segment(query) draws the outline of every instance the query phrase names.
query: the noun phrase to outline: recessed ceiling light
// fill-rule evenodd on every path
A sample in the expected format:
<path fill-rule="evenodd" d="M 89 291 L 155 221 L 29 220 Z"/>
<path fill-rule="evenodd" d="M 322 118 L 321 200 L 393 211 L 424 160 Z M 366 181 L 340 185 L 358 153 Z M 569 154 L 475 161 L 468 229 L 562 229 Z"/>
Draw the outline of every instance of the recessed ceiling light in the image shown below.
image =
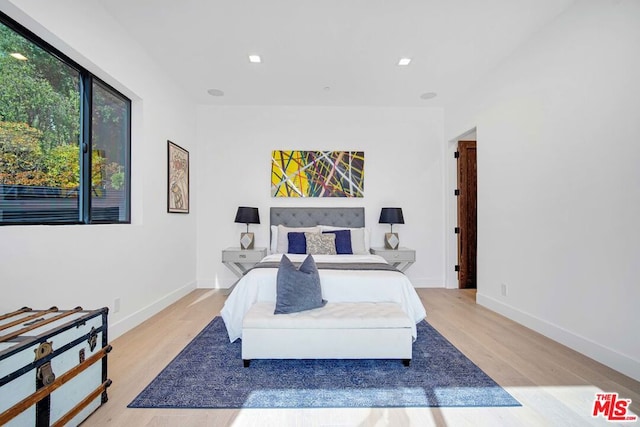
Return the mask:
<path fill-rule="evenodd" d="M 222 90 L 216 89 L 210 89 L 206 92 L 210 95 L 213 96 L 224 96 L 224 92 Z"/>
<path fill-rule="evenodd" d="M 249 55 L 249 61 L 252 63 L 261 63 L 261 57 L 258 55 Z"/>
<path fill-rule="evenodd" d="M 404 57 L 399 59 L 397 66 L 406 66 L 410 64 L 411 60 L 411 58 Z"/>
<path fill-rule="evenodd" d="M 437 96 L 437 93 L 433 92 L 426 92 L 428 93 L 424 93 L 421 95 L 420 96 L 421 99 L 426 100 L 434 98 Z"/>
<path fill-rule="evenodd" d="M 9 55 L 16 59 L 24 61 L 27 60 L 27 57 L 19 53 L 16 52 L 12 53 Z"/>

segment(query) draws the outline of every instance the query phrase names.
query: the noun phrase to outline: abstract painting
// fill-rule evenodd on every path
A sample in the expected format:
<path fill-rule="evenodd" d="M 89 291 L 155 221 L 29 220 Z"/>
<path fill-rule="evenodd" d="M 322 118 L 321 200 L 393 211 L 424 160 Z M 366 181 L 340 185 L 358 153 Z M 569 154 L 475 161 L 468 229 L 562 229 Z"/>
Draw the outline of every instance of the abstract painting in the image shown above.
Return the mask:
<path fill-rule="evenodd" d="M 189 213 L 189 152 L 168 140 L 168 213 Z"/>
<path fill-rule="evenodd" d="M 271 197 L 364 197 L 364 151 L 291 151 L 275 150 L 272 152 L 271 185 Z"/>

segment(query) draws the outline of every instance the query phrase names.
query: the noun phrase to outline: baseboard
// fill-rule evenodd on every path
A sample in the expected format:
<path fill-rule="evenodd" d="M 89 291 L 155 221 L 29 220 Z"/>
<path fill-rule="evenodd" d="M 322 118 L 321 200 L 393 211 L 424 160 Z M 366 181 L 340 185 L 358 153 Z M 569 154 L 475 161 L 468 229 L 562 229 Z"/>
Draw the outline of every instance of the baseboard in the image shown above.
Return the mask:
<path fill-rule="evenodd" d="M 197 288 L 202 289 L 227 289 L 237 282 L 237 278 L 232 278 L 224 280 L 197 280 Z"/>
<path fill-rule="evenodd" d="M 110 325 L 109 326 L 109 339 L 110 341 L 116 338 L 137 326 L 143 322 L 186 295 L 196 288 L 196 282 L 194 281 L 184 286 L 173 291 L 157 300 L 145 307 L 137 311 Z"/>
<path fill-rule="evenodd" d="M 197 282 L 197 286 L 195 286 L 199 289 L 216 289 L 216 281 L 212 280 L 198 280 Z"/>
<path fill-rule="evenodd" d="M 616 351 L 601 345 L 589 339 L 573 333 L 559 326 L 517 309 L 493 298 L 478 293 L 476 296 L 476 302 L 481 305 L 533 330 L 564 345 L 636 380 L 640 382 L 640 362 Z"/>
<path fill-rule="evenodd" d="M 415 288 L 444 288 L 444 278 L 411 278 L 410 276 L 410 280 L 414 287 Z"/>

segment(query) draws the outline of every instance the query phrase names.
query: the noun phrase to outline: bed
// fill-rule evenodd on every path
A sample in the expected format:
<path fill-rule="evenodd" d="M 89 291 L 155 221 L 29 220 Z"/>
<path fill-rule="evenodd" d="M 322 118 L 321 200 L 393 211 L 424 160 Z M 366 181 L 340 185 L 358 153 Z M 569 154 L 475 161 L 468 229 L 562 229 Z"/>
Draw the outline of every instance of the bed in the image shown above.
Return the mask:
<path fill-rule="evenodd" d="M 221 312 L 231 343 L 241 337 L 244 315 L 258 302 L 276 302 L 276 289 L 277 265 L 285 252 L 293 263 L 304 261 L 307 255 L 287 253 L 289 248 L 284 249 L 282 231 L 292 233 L 291 229 L 296 229 L 320 226 L 322 231 L 328 231 L 349 229 L 352 237 L 352 254 L 313 255 L 319 272 L 323 298 L 330 302 L 344 303 L 361 302 L 383 303 L 388 302 L 396 303 L 412 322 L 412 335 L 415 340 L 417 335 L 416 324 L 426 317 L 425 310 L 411 282 L 403 273 L 391 268 L 377 269 L 387 264 L 384 258 L 368 253 L 369 245 L 368 233 L 364 225 L 364 208 L 287 208 L 273 207 L 270 211 L 270 221 L 272 233 L 271 253 L 240 279 L 227 299 Z"/>

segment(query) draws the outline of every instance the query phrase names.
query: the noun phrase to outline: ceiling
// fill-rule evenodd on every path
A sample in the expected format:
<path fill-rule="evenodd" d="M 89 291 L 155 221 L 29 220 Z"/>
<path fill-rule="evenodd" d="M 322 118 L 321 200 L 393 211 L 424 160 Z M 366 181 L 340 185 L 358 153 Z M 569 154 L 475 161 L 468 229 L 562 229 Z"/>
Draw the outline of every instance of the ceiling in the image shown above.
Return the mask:
<path fill-rule="evenodd" d="M 573 0 L 232 0 L 100 0 L 103 6 L 184 90 L 199 104 L 224 105 L 404 106 L 409 107 L 440 106 L 461 94 L 526 40 L 570 5 Z M 260 54 L 263 63 L 249 63 L 248 54 Z M 396 64 L 401 57 L 413 58 L 409 66 L 401 67 Z M 206 92 L 210 89 L 224 91 L 224 96 L 213 97 Z M 435 92 L 438 96 L 428 100 L 421 99 L 421 94 Z"/>

